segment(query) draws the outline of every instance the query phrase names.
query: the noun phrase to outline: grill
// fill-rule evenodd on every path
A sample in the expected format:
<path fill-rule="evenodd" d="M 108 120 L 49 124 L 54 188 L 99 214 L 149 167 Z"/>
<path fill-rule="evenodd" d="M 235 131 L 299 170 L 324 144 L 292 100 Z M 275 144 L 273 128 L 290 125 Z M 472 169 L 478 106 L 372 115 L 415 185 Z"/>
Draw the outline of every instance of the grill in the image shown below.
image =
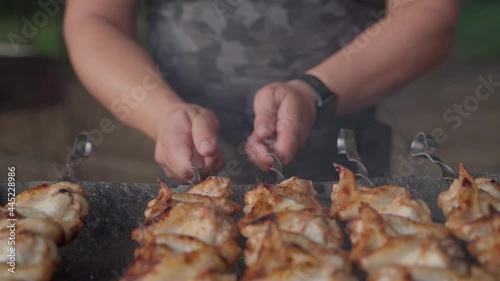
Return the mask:
<path fill-rule="evenodd" d="M 103 281 L 116 281 L 121 277 L 132 261 L 133 257 L 133 252 L 137 245 L 130 237 L 132 230 L 138 226 L 143 219 L 143 213 L 148 202 L 156 197 L 160 184 L 140 184 L 100 182 L 79 182 L 85 189 L 90 206 L 90 214 L 83 229 L 72 244 L 60 248 L 62 259 L 61 267 L 52 280 L 57 281 L 69 280 L 78 281 L 98 280 Z M 424 176 L 373 178 L 375 186 L 387 184 L 402 186 L 407 188 L 429 205 L 435 222 L 444 223 L 444 218 L 437 206 L 437 197 L 440 192 L 448 188 L 451 182 L 438 176 L 426 175 Z M 331 204 L 329 196 L 334 182 L 319 182 L 314 184 L 318 192 L 318 200 L 328 208 Z M 255 185 L 236 185 L 232 187 L 233 192 L 231 199 L 243 205 L 243 196 L 246 192 L 255 187 Z M 16 192 L 19 193 L 42 183 L 43 182 L 17 182 Z M 7 182 L 0 182 L 0 201 L 3 206 L 7 197 Z M 484 176 L 500 182 L 500 174 L 485 173 L 474 176 Z M 174 192 L 185 192 L 189 186 L 179 186 Z M 236 269 L 238 272 L 242 271 L 243 262 L 239 262 Z M 469 257 L 469 262 L 475 262 Z M 234 219 L 240 219 L 237 215 Z"/>

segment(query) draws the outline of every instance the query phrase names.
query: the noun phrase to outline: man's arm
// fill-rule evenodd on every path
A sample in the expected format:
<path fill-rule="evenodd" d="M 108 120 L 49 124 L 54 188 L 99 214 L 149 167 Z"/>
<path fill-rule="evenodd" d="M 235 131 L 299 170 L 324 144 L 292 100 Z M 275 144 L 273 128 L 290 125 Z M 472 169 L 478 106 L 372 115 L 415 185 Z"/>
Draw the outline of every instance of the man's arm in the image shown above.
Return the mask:
<path fill-rule="evenodd" d="M 93 96 L 125 123 L 141 131 L 153 139 L 156 139 L 156 120 L 166 106 L 170 104 L 181 100 L 164 81 L 149 91 L 144 99 L 132 99 L 131 94 L 134 88 L 143 85 L 143 79 L 149 75 L 153 76 L 148 83 L 163 81 L 162 75 L 146 69 L 156 70 L 155 64 L 145 51 L 134 41 L 136 0 L 108 0 L 104 1 L 96 0 L 69 0 L 67 3 L 64 26 L 64 33 L 71 61 L 78 76 Z M 119 104 L 129 107 L 128 114 L 116 104 L 123 99 L 128 101 Z"/>
<path fill-rule="evenodd" d="M 394 92 L 398 88 L 424 73 L 444 60 L 448 54 L 452 45 L 458 14 L 458 0 L 387 0 L 386 16 L 366 30 L 340 51 L 325 60 L 320 64 L 308 71 L 322 80 L 331 90 L 339 95 L 338 115 L 341 115 L 359 110 L 375 103 Z"/>
<path fill-rule="evenodd" d="M 332 91 L 338 94 L 337 114 L 341 115 L 363 109 L 374 104 L 400 87 L 443 61 L 449 52 L 453 40 L 458 11 L 458 0 L 387 0 L 386 16 L 363 32 L 349 44 L 307 72 L 318 77 Z M 268 148 L 263 144 L 265 139 L 277 134 L 277 140 L 273 147 L 284 164 L 291 162 L 296 152 L 305 144 L 316 115 L 315 105 L 316 97 L 310 88 L 301 81 L 294 80 L 283 83 L 273 83 L 265 86 L 258 91 L 254 100 L 255 119 L 254 124 L 254 131 L 249 138 L 245 149 L 251 161 L 263 170 L 269 170 L 273 162 L 272 158 L 267 154 Z"/>
<path fill-rule="evenodd" d="M 64 27 L 64 33 L 71 61 L 79 78 L 93 96 L 112 112 L 118 118 L 130 126 L 139 130 L 156 141 L 155 159 L 163 168 L 168 176 L 179 181 L 184 181 L 192 175 L 191 166 L 202 168 L 202 172 L 206 173 L 219 170 L 223 164 L 222 156 L 217 147 L 218 121 L 215 115 L 210 111 L 197 105 L 187 104 L 175 93 L 161 75 L 152 59 L 134 40 L 136 0 L 67 0 Z"/>

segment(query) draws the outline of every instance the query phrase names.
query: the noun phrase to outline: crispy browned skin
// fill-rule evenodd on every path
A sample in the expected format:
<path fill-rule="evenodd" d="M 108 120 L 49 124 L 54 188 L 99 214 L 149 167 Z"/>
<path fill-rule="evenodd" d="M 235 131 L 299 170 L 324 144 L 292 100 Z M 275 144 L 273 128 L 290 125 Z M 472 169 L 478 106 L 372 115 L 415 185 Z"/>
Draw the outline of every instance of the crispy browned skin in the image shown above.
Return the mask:
<path fill-rule="evenodd" d="M 384 186 L 372 188 L 357 187 L 354 175 L 350 170 L 339 165 L 335 165 L 340 175 L 340 182 L 334 185 L 331 193 L 332 203 L 331 214 L 347 222 L 347 231 L 353 245 L 350 255 L 351 260 L 362 269 L 368 273 L 368 280 L 372 281 L 399 280 L 412 281 L 471 280 L 463 254 L 451 237 L 450 233 L 445 226 L 432 223 L 430 210 L 426 204 L 417 198 L 405 188 L 396 186 Z"/>
<path fill-rule="evenodd" d="M 445 270 L 426 267 L 412 266 L 413 267 L 397 266 L 389 266 L 369 276 L 368 281 L 430 281 L 434 280 L 439 281 L 498 281 L 495 277 L 479 268 L 473 268 L 471 273 L 468 275 L 460 275 L 455 272 L 449 270 Z"/>
<path fill-rule="evenodd" d="M 359 216 L 359 210 L 362 205 L 367 205 L 373 208 L 381 214 L 390 214 L 404 217 L 421 222 L 432 222 L 431 213 L 427 205 L 421 200 L 415 197 L 408 189 L 397 186 L 382 186 L 374 188 L 369 188 L 356 186 L 355 176 L 350 170 L 338 164 L 333 164 L 339 173 L 340 181 L 333 185 L 331 196 L 332 204 L 330 212 L 332 216 L 344 221 L 351 220 Z"/>
<path fill-rule="evenodd" d="M 454 235 L 467 242 L 467 247 L 469 251 L 478 261 L 483 268 L 500 278 L 500 185 L 493 181 L 483 178 L 474 179 L 461 163 L 459 173 L 459 178 L 454 181 L 448 190 L 441 193 L 438 198 L 438 204 L 447 219 L 446 225 Z"/>
<path fill-rule="evenodd" d="M 88 202 L 85 198 L 85 193 L 82 187 L 77 184 L 69 182 L 59 182 L 52 185 L 41 185 L 21 193 L 16 198 L 16 206 L 17 212 L 20 217 L 27 218 L 33 217 L 34 218 L 47 217 L 59 224 L 63 231 L 63 237 L 54 240 L 63 244 L 71 242 L 76 233 L 83 227 L 84 223 L 83 219 L 88 216 L 89 210 Z M 44 226 L 33 224 L 24 226 L 27 228 L 32 228 L 31 231 L 35 231 L 35 227 L 43 231 Z"/>
<path fill-rule="evenodd" d="M 336 222 L 327 216 L 327 210 L 315 199 L 316 191 L 311 182 L 293 177 L 277 185 L 270 185 L 262 184 L 247 193 L 244 198 L 245 204 L 244 210 L 245 216 L 237 223 L 241 233 L 247 238 L 245 253 L 245 262 L 247 267 L 242 280 L 355 280 L 351 274 L 351 268 L 346 253 L 339 248 L 342 243 L 342 234 Z"/>
<path fill-rule="evenodd" d="M 9 266 L 5 257 L 7 256 L 10 246 L 7 244 L 8 232 L 0 232 L 0 252 L 1 256 L 0 273 L 0 280 L 5 281 L 31 280 L 38 281 L 50 281 L 60 261 L 59 251 L 58 253 L 57 245 L 51 240 L 39 235 L 28 233 L 16 234 L 16 263 L 15 274 L 8 272 Z"/>
<path fill-rule="evenodd" d="M 7 219 L 11 217 L 7 206 L 0 208 L 0 280 L 5 281 L 29 280 L 38 281 L 51 280 L 52 276 L 56 269 L 60 259 L 57 246 L 71 242 L 79 230 L 83 227 L 85 218 L 88 214 L 89 208 L 83 188 L 77 184 L 69 182 L 59 182 L 52 185 L 45 184 L 23 192 L 17 195 L 15 208 L 16 228 L 16 274 L 8 273 L 7 256 L 10 247 L 7 242 L 10 234 Z"/>
<path fill-rule="evenodd" d="M 351 255 L 352 260 L 371 275 L 381 276 L 380 271 L 387 267 L 410 268 L 419 268 L 431 272 L 436 276 L 455 274 L 455 276 L 461 276 L 467 274 L 467 266 L 463 258 L 463 254 L 460 249 L 451 238 L 447 229 L 442 225 L 431 223 L 420 223 L 407 218 L 390 215 L 381 215 L 375 210 L 367 205 L 360 208 L 360 217 L 349 222 L 347 228 L 350 238 L 353 244 Z M 441 280 L 429 277 L 429 280 Z"/>
<path fill-rule="evenodd" d="M 145 212 L 145 226 L 135 229 L 132 233 L 132 238 L 141 245 L 135 252 L 133 265 L 129 268 L 122 280 L 156 280 L 174 280 L 185 281 L 190 280 L 231 281 L 236 280 L 235 275 L 226 273 L 231 265 L 235 262 L 241 251 L 235 240 L 238 233 L 235 222 L 228 216 L 235 213 L 241 209 L 239 205 L 229 199 L 230 191 L 229 178 L 209 177 L 203 182 L 193 187 L 187 193 L 174 194 L 170 186 L 164 182 L 160 182 L 160 189 L 157 197 L 149 203 Z"/>
<path fill-rule="evenodd" d="M 187 193 L 173 194 L 172 199 L 178 202 L 197 202 L 215 205 L 218 209 L 223 211 L 228 214 L 233 214 L 237 212 L 242 208 L 239 205 L 228 198 L 230 194 L 230 182 L 228 178 L 220 177 L 209 177 L 204 181 L 190 189 Z"/>

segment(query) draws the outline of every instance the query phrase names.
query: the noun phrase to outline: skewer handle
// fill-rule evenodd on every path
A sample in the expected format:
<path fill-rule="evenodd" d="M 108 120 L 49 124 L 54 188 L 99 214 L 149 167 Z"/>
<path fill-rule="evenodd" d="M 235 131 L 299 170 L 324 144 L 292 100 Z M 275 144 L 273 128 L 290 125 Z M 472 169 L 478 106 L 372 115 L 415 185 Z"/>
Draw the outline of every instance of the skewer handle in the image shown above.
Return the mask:
<path fill-rule="evenodd" d="M 345 154 L 349 161 L 356 163 L 357 169 L 356 176 L 362 180 L 367 187 L 374 187 L 373 182 L 369 178 L 368 172 L 366 168 L 363 164 L 358 152 L 356 146 L 355 136 L 353 130 L 349 129 L 343 129 L 343 127 L 340 131 L 339 136 L 337 140 L 337 148 L 339 154 Z"/>
<path fill-rule="evenodd" d="M 442 172 L 442 177 L 446 179 L 454 179 L 457 177 L 457 173 L 450 167 L 443 162 L 439 157 L 433 154 L 437 148 L 437 144 L 433 137 L 423 132 L 419 132 L 416 136 L 412 142 L 410 150 L 410 154 L 414 157 L 419 157 L 428 159 L 433 163 L 437 165 L 441 168 Z"/>

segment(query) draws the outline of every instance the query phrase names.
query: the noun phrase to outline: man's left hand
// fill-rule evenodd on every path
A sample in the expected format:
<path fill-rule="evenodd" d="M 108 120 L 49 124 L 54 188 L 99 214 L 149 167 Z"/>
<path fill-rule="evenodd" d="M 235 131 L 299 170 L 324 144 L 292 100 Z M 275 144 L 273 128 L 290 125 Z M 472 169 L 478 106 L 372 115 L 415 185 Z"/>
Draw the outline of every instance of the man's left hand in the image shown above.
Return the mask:
<path fill-rule="evenodd" d="M 283 164 L 287 164 L 291 162 L 298 150 L 302 148 L 306 143 L 311 129 L 316 118 L 316 102 L 317 98 L 312 88 L 298 80 L 292 80 L 287 82 L 282 82 L 272 83 L 265 86 L 258 91 L 255 97 L 253 107 L 255 113 L 254 130 L 248 139 L 245 150 L 250 160 L 263 171 L 269 171 L 273 163 L 273 159 L 268 155 L 269 151 L 263 141 L 276 135 L 276 140 L 268 146 L 279 158 Z"/>

